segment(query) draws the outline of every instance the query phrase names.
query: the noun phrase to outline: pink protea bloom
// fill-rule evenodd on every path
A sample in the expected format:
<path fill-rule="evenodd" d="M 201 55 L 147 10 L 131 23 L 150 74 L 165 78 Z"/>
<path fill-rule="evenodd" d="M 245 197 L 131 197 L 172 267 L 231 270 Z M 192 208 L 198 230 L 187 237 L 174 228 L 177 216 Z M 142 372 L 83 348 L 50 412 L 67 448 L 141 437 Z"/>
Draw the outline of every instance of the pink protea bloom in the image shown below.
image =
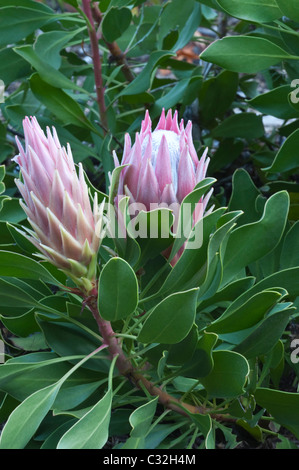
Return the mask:
<path fill-rule="evenodd" d="M 84 292 L 90 292 L 94 286 L 96 276 L 97 254 L 100 243 L 100 236 L 102 221 L 102 207 L 98 208 L 97 195 L 95 193 L 92 210 L 82 167 L 79 162 L 79 177 L 77 174 L 70 147 L 65 148 L 61 146 L 54 126 L 52 135 L 48 127 L 46 136 L 35 117 L 30 120 L 27 116 L 23 122 L 25 141 L 25 151 L 17 138 L 19 153 L 13 160 L 20 166 L 23 181 L 16 179 L 16 184 L 25 202 L 19 201 L 26 214 L 33 231 L 29 231 L 29 239 L 38 249 L 42 253 L 41 257 L 46 259 L 67 273 Z"/>
<path fill-rule="evenodd" d="M 165 110 L 163 109 L 157 126 L 152 132 L 152 123 L 147 110 L 145 118 L 142 122 L 140 133 L 136 133 L 135 142 L 132 146 L 129 134 L 125 135 L 125 145 L 121 165 L 128 165 L 121 171 L 118 189 L 118 200 L 125 195 L 130 196 L 130 203 L 142 203 L 148 211 L 157 205 L 177 207 L 178 209 L 173 211 L 177 222 L 179 206 L 186 196 L 191 192 L 197 184 L 205 178 L 209 161 L 206 150 L 199 160 L 193 143 L 192 132 L 192 121 L 188 122 L 185 129 L 183 118 L 178 125 L 178 114 L 175 110 L 173 117 L 170 109 L 165 117 Z M 201 199 L 200 206 L 194 213 L 194 224 L 203 216 L 213 189 L 211 189 L 207 195 Z M 115 153 L 113 154 L 115 166 L 119 166 L 119 162 Z"/>

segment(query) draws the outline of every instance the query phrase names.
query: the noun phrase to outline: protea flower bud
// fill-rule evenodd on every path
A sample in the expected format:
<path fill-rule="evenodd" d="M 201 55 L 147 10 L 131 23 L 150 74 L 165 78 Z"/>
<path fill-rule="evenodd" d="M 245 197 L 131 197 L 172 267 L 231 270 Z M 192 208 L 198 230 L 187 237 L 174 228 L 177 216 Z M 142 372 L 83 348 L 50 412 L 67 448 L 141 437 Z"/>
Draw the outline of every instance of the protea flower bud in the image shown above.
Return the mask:
<path fill-rule="evenodd" d="M 132 146 L 129 134 L 125 135 L 125 146 L 121 165 L 128 165 L 121 171 L 118 190 L 118 200 L 124 195 L 130 196 L 130 203 L 142 203 L 148 211 L 155 207 L 166 205 L 179 208 L 183 200 L 205 176 L 209 162 L 206 150 L 199 160 L 192 140 L 192 124 L 190 120 L 185 129 L 183 119 L 178 126 L 178 114 L 175 110 L 173 117 L 170 109 L 165 117 L 164 108 L 157 126 L 153 132 L 151 128 L 152 124 L 147 110 L 145 118 L 142 122 L 140 133 L 136 133 L 135 142 Z M 202 217 L 205 210 L 213 189 L 200 201 L 200 210 L 194 210 L 194 224 Z M 118 157 L 114 154 L 115 167 L 119 165 Z M 178 210 L 173 210 L 176 220 L 178 217 Z"/>
<path fill-rule="evenodd" d="M 29 240 L 42 252 L 39 256 L 49 261 L 70 276 L 81 290 L 88 294 L 94 286 L 97 262 L 97 253 L 100 243 L 99 235 L 101 231 L 102 219 L 102 206 L 98 207 L 96 193 L 94 197 L 92 210 L 82 167 L 79 162 L 79 175 L 77 175 L 70 147 L 65 148 L 61 146 L 54 126 L 52 135 L 48 127 L 46 136 L 34 116 L 31 121 L 27 116 L 23 122 L 25 141 L 25 151 L 17 138 L 17 143 L 20 153 L 13 159 L 20 166 L 23 182 L 16 180 L 16 184 L 25 202 L 19 201 L 26 214 L 33 231 L 29 231 Z"/>

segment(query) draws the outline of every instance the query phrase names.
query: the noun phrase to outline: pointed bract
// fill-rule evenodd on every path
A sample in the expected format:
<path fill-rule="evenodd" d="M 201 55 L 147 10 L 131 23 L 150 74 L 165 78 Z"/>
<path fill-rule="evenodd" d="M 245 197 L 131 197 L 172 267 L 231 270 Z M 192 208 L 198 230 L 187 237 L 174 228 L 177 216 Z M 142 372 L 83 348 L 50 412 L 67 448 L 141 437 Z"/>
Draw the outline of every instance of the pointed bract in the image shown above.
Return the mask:
<path fill-rule="evenodd" d="M 118 188 L 118 195 L 115 201 L 116 205 L 122 196 L 126 195 L 130 197 L 131 202 L 141 203 L 150 211 L 150 203 L 166 204 L 170 205 L 175 203 L 179 207 L 185 197 L 194 189 L 195 185 L 205 178 L 209 161 L 206 149 L 199 161 L 192 138 L 192 121 L 188 122 L 185 129 L 183 119 L 178 125 L 178 112 L 169 110 L 166 115 L 164 107 L 156 127 L 152 132 L 152 124 L 148 111 L 146 111 L 145 118 L 142 122 L 140 133 L 136 133 L 135 142 L 132 146 L 128 133 L 125 137 L 125 147 L 121 163 L 122 165 L 129 164 L 121 171 Z M 204 203 L 204 211 L 212 193 L 210 192 L 199 202 Z M 198 208 L 194 215 L 194 222 L 204 215 Z M 118 159 L 114 156 L 115 166 L 119 166 Z M 172 212 L 178 219 L 178 210 Z"/>
<path fill-rule="evenodd" d="M 96 278 L 96 266 L 97 252 L 103 235 L 102 226 L 103 210 L 97 208 L 97 194 L 94 198 L 92 209 L 82 166 L 79 163 L 79 170 L 77 174 L 70 147 L 62 147 L 54 127 L 51 133 L 48 127 L 46 136 L 40 127 L 35 116 L 30 119 L 26 117 L 23 122 L 25 141 L 25 150 L 17 139 L 19 153 L 13 160 L 19 165 L 24 181 L 15 180 L 23 200 L 21 204 L 25 211 L 33 231 L 28 237 L 33 244 L 41 251 L 40 257 L 45 258 L 67 273 L 85 294 L 95 286 Z M 131 141 L 127 137 L 127 149 Z"/>

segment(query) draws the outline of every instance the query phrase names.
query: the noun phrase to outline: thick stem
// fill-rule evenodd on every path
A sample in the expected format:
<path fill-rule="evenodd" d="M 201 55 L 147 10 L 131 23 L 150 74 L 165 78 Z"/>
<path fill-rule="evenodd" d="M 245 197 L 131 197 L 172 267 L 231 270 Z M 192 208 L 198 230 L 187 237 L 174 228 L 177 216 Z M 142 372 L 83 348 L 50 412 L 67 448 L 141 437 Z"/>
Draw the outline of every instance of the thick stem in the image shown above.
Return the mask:
<path fill-rule="evenodd" d="M 194 414 L 206 414 L 208 410 L 203 407 L 197 407 L 181 401 L 171 396 L 160 388 L 155 386 L 138 371 L 134 368 L 129 360 L 125 355 L 120 344 L 119 340 L 115 335 L 110 322 L 103 319 L 99 314 L 96 297 L 90 297 L 85 301 L 91 311 L 97 323 L 104 342 L 108 347 L 108 349 L 111 359 L 117 356 L 116 366 L 121 374 L 129 379 L 133 385 L 140 389 L 144 386 L 150 394 L 150 395 L 158 397 L 160 403 L 167 408 L 177 412 L 184 416 L 189 416 L 189 413 Z M 211 417 L 220 421 L 235 422 L 234 419 L 224 415 L 218 414 L 211 414 Z"/>
<path fill-rule="evenodd" d="M 102 66 L 101 59 L 99 51 L 97 34 L 93 17 L 92 13 L 91 0 L 82 0 L 82 4 L 83 10 L 89 22 L 89 28 L 88 26 L 91 47 L 94 69 L 94 74 L 96 91 L 97 99 L 101 121 L 104 132 L 106 134 L 108 130 L 108 126 L 104 93 L 104 89 L 102 75 Z"/>
<path fill-rule="evenodd" d="M 121 374 L 125 376 L 129 376 L 133 371 L 133 367 L 129 360 L 126 357 L 121 347 L 119 340 L 115 335 L 110 322 L 103 319 L 98 312 L 97 301 L 96 297 L 90 297 L 86 302 L 94 317 L 98 325 L 100 333 L 103 338 L 104 343 L 108 345 L 108 349 L 111 359 L 117 356 L 116 366 Z"/>
<path fill-rule="evenodd" d="M 127 81 L 131 82 L 135 78 L 127 62 L 125 54 L 122 52 L 118 45 L 115 41 L 111 43 L 106 41 L 105 38 L 103 38 L 112 56 L 115 60 L 117 64 L 122 66 L 122 72 Z M 99 26 L 102 20 L 102 14 L 98 6 L 98 4 L 94 4 L 92 8 L 93 14 L 94 17 L 98 24 Z"/>

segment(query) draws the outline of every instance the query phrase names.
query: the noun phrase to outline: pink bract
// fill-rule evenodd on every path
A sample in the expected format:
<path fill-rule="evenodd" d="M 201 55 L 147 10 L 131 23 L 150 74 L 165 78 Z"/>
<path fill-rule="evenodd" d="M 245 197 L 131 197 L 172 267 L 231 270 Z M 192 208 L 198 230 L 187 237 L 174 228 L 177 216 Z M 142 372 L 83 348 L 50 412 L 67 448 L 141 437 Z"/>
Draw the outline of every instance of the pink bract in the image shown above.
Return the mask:
<path fill-rule="evenodd" d="M 30 233 L 30 240 L 46 258 L 59 268 L 66 270 L 72 277 L 86 279 L 86 284 L 89 285 L 88 280 L 94 280 L 95 260 L 100 242 L 98 234 L 101 221 L 101 213 L 98 209 L 97 196 L 95 195 L 92 210 L 82 166 L 79 162 L 79 174 L 77 174 L 70 146 L 62 147 L 59 141 L 55 128 L 53 126 L 53 134 L 48 127 L 46 136 L 35 117 L 30 118 L 26 117 L 23 122 L 25 141 L 25 150 L 17 139 L 19 154 L 13 159 L 20 167 L 23 181 L 16 179 L 16 184 L 24 200 L 20 202 L 33 229 Z"/>

